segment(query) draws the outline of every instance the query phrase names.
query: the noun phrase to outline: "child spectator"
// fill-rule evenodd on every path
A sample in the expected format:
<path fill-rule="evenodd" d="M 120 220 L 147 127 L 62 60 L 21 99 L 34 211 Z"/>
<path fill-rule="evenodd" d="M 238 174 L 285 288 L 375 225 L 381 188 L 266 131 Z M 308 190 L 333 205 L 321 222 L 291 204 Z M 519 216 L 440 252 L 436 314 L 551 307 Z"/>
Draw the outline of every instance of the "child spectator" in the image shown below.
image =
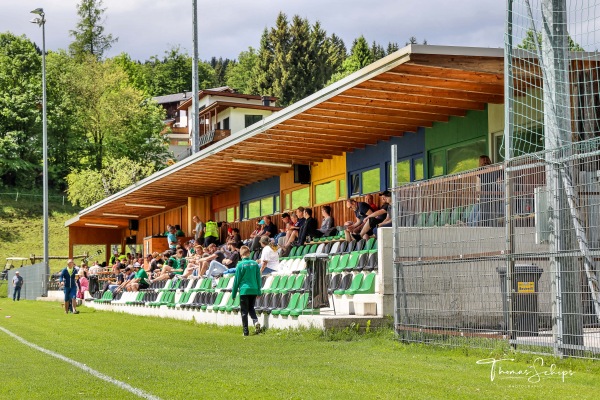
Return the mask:
<path fill-rule="evenodd" d="M 240 300 L 240 307 L 243 329 L 243 336 L 249 336 L 248 321 L 248 314 L 252 318 L 256 334 L 260 334 L 261 328 L 254 308 L 256 297 L 261 295 L 261 278 L 260 269 L 257 263 L 250 258 L 250 250 L 247 246 L 243 246 L 240 250 L 240 255 L 242 259 L 237 265 L 231 297 L 235 299 L 239 290 Z"/>

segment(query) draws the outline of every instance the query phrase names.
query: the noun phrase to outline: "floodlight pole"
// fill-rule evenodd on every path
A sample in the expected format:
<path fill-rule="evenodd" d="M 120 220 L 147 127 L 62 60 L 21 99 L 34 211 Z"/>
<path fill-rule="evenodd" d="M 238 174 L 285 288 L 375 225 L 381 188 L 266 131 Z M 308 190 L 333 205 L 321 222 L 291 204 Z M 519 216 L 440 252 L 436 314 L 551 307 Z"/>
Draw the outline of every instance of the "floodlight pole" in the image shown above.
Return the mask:
<path fill-rule="evenodd" d="M 49 262 L 49 236 L 48 221 L 49 217 L 48 204 L 48 165 L 47 142 L 47 107 L 46 84 L 46 56 L 45 45 L 45 14 L 43 8 L 38 8 L 30 12 L 40 16 L 30 21 L 41 26 L 42 30 L 42 84 L 43 134 L 42 140 L 43 154 L 43 243 L 44 250 L 43 260 L 45 271 L 45 275 L 42 280 L 42 296 L 48 297 L 48 280 L 50 275 Z"/>
<path fill-rule="evenodd" d="M 199 151 L 199 123 L 198 91 L 199 87 L 198 78 L 198 32 L 197 9 L 197 0 L 193 0 L 193 41 L 192 88 L 192 126 L 191 155 Z"/>

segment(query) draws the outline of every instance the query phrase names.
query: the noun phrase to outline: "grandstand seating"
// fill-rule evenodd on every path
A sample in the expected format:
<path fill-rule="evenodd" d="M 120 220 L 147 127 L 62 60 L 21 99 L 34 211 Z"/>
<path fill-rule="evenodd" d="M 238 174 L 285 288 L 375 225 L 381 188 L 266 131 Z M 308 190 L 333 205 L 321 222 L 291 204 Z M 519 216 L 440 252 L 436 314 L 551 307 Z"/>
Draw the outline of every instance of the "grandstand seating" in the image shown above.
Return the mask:
<path fill-rule="evenodd" d="M 294 319 L 302 316 L 320 314 L 321 310 L 311 306 L 311 276 L 307 274 L 306 254 L 320 253 L 329 254 L 328 271 L 328 293 L 335 298 L 336 309 L 343 314 L 353 314 L 358 309 L 351 304 L 373 305 L 377 298 L 378 268 L 377 240 L 373 238 L 347 242 L 334 237 L 314 241 L 301 246 L 292 247 L 289 256 L 280 259 L 280 271 L 262 278 L 262 288 L 263 296 L 258 297 L 255 306 L 257 312 L 263 318 L 284 319 Z M 227 319 L 227 315 L 236 314 L 240 309 L 240 296 L 232 297 L 233 275 L 225 275 L 216 280 L 212 278 L 172 279 L 164 281 L 153 282 L 148 289 L 132 292 L 119 293 L 114 298 L 109 290 L 100 298 L 96 298 L 92 303 L 101 307 L 113 306 L 123 310 L 129 307 L 142 307 L 141 315 L 158 315 L 163 316 L 167 313 L 179 313 L 177 318 L 185 318 L 184 314 L 189 312 L 202 313 L 205 317 L 198 316 L 199 320 L 212 321 L 216 318 Z M 442 216 L 435 217 L 448 223 L 462 217 L 464 211 L 449 210 Z M 256 257 L 258 252 L 254 252 L 253 257 Z M 432 218 L 428 215 L 426 221 Z"/>

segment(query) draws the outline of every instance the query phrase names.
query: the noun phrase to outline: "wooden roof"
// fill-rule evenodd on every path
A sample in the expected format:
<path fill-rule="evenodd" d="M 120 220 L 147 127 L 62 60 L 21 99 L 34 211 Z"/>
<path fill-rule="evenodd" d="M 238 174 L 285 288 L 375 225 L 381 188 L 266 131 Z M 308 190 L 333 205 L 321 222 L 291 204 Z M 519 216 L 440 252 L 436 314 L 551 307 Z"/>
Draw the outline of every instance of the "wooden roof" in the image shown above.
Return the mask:
<path fill-rule="evenodd" d="M 396 136 L 416 131 L 418 127 L 430 127 L 435 122 L 445 122 L 452 116 L 464 116 L 468 110 L 483 110 L 487 103 L 503 103 L 503 49 L 492 49 L 410 45 L 233 135 L 193 155 L 80 212 L 77 217 L 66 223 L 71 226 L 83 226 L 87 223 L 112 224 L 126 229 L 128 218 L 108 217 L 103 213 L 136 215 L 141 219 L 187 203 L 187 197 L 212 195 L 287 172 L 291 167 L 253 165 L 233 163 L 232 159 L 256 160 L 279 163 L 310 164 Z M 125 203 L 164 206 L 164 209 L 129 206 Z"/>

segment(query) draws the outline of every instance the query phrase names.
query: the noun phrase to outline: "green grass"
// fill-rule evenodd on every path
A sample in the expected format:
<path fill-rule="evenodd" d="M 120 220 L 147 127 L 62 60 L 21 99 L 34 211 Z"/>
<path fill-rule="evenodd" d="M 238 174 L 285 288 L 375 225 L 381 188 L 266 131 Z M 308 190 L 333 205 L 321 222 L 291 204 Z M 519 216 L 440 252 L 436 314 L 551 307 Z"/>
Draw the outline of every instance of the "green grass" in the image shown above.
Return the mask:
<path fill-rule="evenodd" d="M 0 195 L 0 268 L 3 269 L 6 257 L 29 257 L 33 254 L 41 257 L 43 253 L 43 222 L 41 197 L 22 195 L 16 201 L 16 196 Z M 79 209 L 68 204 L 63 205 L 62 201 L 54 202 L 50 201 L 49 206 L 49 256 L 68 256 L 68 229 L 64 225 L 66 221 L 76 215 Z M 91 255 L 95 256 L 97 260 L 103 261 L 104 246 L 76 246 L 75 251 L 76 255 L 81 254 L 86 250 Z M 65 266 L 65 260 L 50 260 L 51 273 L 59 270 Z M 98 250 L 102 251 L 100 255 L 96 255 Z M 18 263 L 16 267 L 22 265 Z"/>
<path fill-rule="evenodd" d="M 491 383 L 489 366 L 477 365 L 476 360 L 493 356 L 500 357 L 502 353 L 401 344 L 393 338 L 391 331 L 383 329 L 360 335 L 352 327 L 342 331 L 299 330 L 295 331 L 268 330 L 264 335 L 242 338 L 240 327 L 219 327 L 184 321 L 143 317 L 100 311 L 82 307 L 80 315 L 65 315 L 58 303 L 24 301 L 16 303 L 0 298 L 0 326 L 42 347 L 62 354 L 110 376 L 165 399 L 218 398 L 321 398 L 325 399 L 352 398 L 494 398 L 596 398 L 600 364 L 578 360 L 557 360 L 559 369 L 571 369 L 575 373 L 563 383 L 558 379 L 546 379 L 534 385 L 523 379 L 498 378 Z M 129 394 L 49 356 L 30 349 L 0 331 L 0 347 L 3 351 L 0 364 L 6 378 L 0 388 L 0 398 L 131 398 Z M 533 359 L 533 355 L 510 355 L 518 360 L 506 366 L 514 370 L 527 369 Z M 550 358 L 544 357 L 547 363 L 555 362 Z"/>

